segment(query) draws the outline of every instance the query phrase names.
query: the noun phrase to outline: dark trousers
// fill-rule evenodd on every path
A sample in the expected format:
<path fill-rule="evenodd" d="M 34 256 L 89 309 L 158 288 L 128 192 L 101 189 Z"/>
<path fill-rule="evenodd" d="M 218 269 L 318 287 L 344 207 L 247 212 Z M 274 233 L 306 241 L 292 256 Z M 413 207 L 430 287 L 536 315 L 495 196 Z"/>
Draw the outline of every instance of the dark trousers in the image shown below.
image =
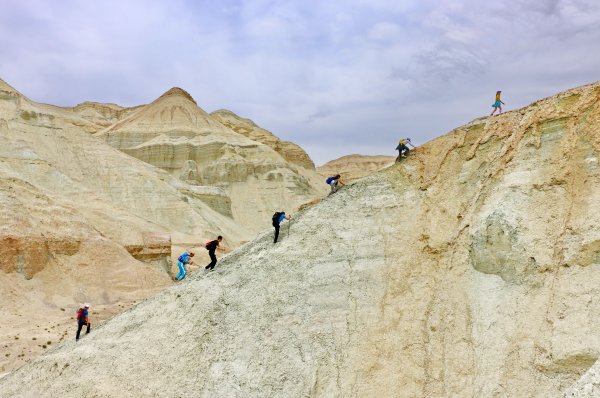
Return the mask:
<path fill-rule="evenodd" d="M 214 251 L 209 251 L 209 255 L 211 259 L 211 263 L 210 263 L 204 268 L 207 269 L 214 269 L 215 266 L 217 262 L 217 259 Z"/>
<path fill-rule="evenodd" d="M 80 333 L 84 325 L 86 325 L 86 324 L 82 322 L 78 322 L 78 327 L 76 335 L 76 340 L 79 340 L 80 336 Z M 87 323 L 87 329 L 86 334 L 89 334 L 91 325 L 90 323 Z"/>
<path fill-rule="evenodd" d="M 280 225 L 274 225 L 275 231 L 274 239 L 274 243 L 276 243 L 278 239 L 279 233 Z"/>
<path fill-rule="evenodd" d="M 397 148 L 399 152 L 399 156 L 408 156 L 410 149 L 405 145 L 399 145 Z"/>

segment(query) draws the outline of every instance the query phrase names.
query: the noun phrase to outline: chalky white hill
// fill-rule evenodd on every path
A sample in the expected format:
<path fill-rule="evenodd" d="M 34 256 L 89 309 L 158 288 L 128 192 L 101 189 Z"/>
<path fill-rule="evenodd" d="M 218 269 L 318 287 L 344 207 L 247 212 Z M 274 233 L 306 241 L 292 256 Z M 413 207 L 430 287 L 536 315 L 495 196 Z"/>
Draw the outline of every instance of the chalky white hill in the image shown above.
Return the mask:
<path fill-rule="evenodd" d="M 282 241 L 273 246 L 269 230 L 223 259 L 216 273 L 197 274 L 108 321 L 79 343 L 67 342 L 0 380 L 0 397 L 77 397 L 81 396 L 124 397 L 154 396 L 369 397 L 538 397 L 561 396 L 594 364 L 600 352 L 600 271 L 600 212 L 597 205 L 600 200 L 600 82 L 564 92 L 502 115 L 477 119 L 417 149 L 413 156 L 381 172 L 357 181 L 302 212 L 284 232 Z"/>

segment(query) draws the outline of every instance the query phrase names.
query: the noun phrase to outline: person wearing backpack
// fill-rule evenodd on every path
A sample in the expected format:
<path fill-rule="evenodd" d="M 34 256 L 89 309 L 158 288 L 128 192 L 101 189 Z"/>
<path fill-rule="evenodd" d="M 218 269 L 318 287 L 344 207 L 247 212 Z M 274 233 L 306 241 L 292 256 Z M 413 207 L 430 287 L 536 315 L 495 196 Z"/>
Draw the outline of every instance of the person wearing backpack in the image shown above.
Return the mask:
<path fill-rule="evenodd" d="M 338 173 L 336 176 L 333 176 L 326 179 L 326 183 L 331 186 L 331 190 L 329 194 L 330 195 L 336 192 L 339 188 L 340 187 L 344 185 L 341 181 L 341 177 Z"/>
<path fill-rule="evenodd" d="M 220 251 L 224 251 L 224 249 L 219 247 L 219 243 L 223 240 L 222 236 L 218 236 L 217 239 L 206 243 L 205 247 L 208 250 L 211 261 L 205 268 L 207 270 L 213 270 L 217 262 L 217 259 L 215 255 L 215 251 L 218 247 Z"/>
<path fill-rule="evenodd" d="M 195 257 L 193 252 L 187 253 L 189 252 L 185 252 L 180 256 L 178 258 L 178 262 L 179 272 L 175 279 L 177 281 L 184 279 L 186 275 L 186 264 L 190 265 L 194 263 L 191 261 L 191 257 Z"/>
<path fill-rule="evenodd" d="M 87 325 L 86 335 L 90 333 L 91 324 L 89 323 L 88 313 L 90 305 L 87 303 L 82 306 L 84 307 L 78 309 L 77 315 L 77 319 L 78 325 L 76 336 L 76 341 L 79 341 L 80 337 L 80 333 L 84 325 Z"/>
<path fill-rule="evenodd" d="M 272 224 L 275 229 L 274 242 L 275 243 L 277 243 L 278 237 L 279 236 L 280 224 L 284 220 L 290 220 L 291 216 L 286 216 L 285 212 L 281 211 L 282 212 L 277 212 L 273 214 L 272 219 Z"/>
<path fill-rule="evenodd" d="M 399 151 L 399 154 L 396 160 L 397 163 L 402 157 L 404 157 L 408 156 L 410 150 L 407 145 L 407 144 L 411 146 L 414 150 L 416 148 L 412 143 L 410 139 L 411 138 L 403 138 L 399 140 L 399 143 L 396 149 L 397 150 Z"/>

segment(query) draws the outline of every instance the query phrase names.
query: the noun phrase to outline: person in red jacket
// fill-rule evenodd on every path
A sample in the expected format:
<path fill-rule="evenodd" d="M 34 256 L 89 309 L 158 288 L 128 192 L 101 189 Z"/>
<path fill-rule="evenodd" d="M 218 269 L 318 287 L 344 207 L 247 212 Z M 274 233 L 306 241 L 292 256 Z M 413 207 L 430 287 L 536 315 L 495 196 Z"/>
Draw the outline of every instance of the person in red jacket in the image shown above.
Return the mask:
<path fill-rule="evenodd" d="M 89 311 L 90 306 L 87 302 L 83 307 L 78 310 L 77 314 L 77 318 L 78 326 L 76 336 L 76 341 L 79 341 L 80 337 L 80 333 L 84 325 L 88 325 L 87 326 L 86 334 L 89 334 L 91 325 L 89 321 L 88 313 Z"/>

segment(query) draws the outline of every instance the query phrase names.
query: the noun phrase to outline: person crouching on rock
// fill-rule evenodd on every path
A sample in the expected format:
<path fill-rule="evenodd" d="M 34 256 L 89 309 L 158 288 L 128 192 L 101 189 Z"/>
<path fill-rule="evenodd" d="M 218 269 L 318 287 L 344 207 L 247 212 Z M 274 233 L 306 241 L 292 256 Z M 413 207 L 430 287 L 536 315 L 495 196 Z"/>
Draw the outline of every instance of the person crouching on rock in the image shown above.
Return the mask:
<path fill-rule="evenodd" d="M 224 249 L 219 247 L 219 243 L 223 240 L 222 236 L 218 236 L 217 239 L 206 243 L 205 247 L 209 252 L 209 254 L 211 261 L 205 268 L 207 270 L 213 270 L 215 266 L 217 263 L 217 259 L 215 255 L 215 251 L 218 247 L 220 251 L 224 251 Z"/>
<path fill-rule="evenodd" d="M 285 220 L 290 220 L 291 216 L 286 216 L 285 212 L 281 211 L 282 212 L 277 212 L 273 214 L 272 219 L 272 224 L 275 229 L 274 242 L 275 243 L 277 243 L 280 227 L 280 223 L 284 221 Z"/>
<path fill-rule="evenodd" d="M 91 324 L 89 323 L 88 313 L 90 305 L 86 303 L 83 307 L 78 310 L 77 314 L 77 318 L 78 326 L 76 336 L 76 341 L 79 341 L 80 337 L 80 333 L 84 325 L 87 325 L 86 335 L 90 333 Z"/>
<path fill-rule="evenodd" d="M 414 150 L 415 146 L 412 143 L 410 139 L 411 138 L 403 138 L 399 140 L 399 144 L 396 148 L 399 152 L 399 154 L 396 160 L 397 161 L 398 161 L 403 157 L 407 157 L 410 151 L 410 148 L 406 145 L 410 145 Z"/>
<path fill-rule="evenodd" d="M 190 265 L 194 263 L 191 261 L 191 257 L 194 257 L 195 254 L 193 252 L 187 253 L 189 252 L 185 252 L 180 256 L 178 258 L 178 262 L 179 272 L 175 279 L 176 281 L 184 279 L 186 275 L 186 264 Z"/>
<path fill-rule="evenodd" d="M 326 180 L 326 183 L 331 186 L 331 190 L 329 194 L 330 195 L 336 192 L 339 188 L 340 187 L 344 185 L 341 181 L 341 175 L 338 174 L 338 175 L 330 177 Z"/>

